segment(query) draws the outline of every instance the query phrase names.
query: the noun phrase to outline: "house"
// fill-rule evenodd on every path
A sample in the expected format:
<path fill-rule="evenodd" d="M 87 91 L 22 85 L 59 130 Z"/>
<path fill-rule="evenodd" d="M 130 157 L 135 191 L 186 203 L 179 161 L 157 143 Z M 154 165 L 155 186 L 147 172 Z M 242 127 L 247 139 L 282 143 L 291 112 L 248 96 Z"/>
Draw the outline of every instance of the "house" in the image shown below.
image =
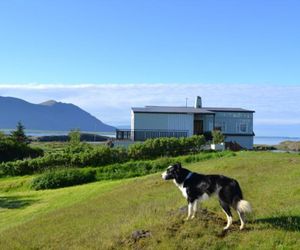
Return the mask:
<path fill-rule="evenodd" d="M 238 108 L 206 107 L 202 107 L 202 102 L 201 97 L 197 96 L 194 107 L 157 106 L 133 107 L 131 111 L 131 129 L 127 131 L 117 131 L 117 139 L 128 138 L 135 141 L 143 141 L 150 138 L 165 137 L 188 137 L 194 135 L 201 135 L 207 132 L 211 132 L 215 129 L 221 130 L 225 137 L 225 142 L 230 142 L 237 143 L 244 148 L 249 149 L 253 149 L 253 139 L 254 135 L 253 130 L 253 114 L 255 111 Z"/>

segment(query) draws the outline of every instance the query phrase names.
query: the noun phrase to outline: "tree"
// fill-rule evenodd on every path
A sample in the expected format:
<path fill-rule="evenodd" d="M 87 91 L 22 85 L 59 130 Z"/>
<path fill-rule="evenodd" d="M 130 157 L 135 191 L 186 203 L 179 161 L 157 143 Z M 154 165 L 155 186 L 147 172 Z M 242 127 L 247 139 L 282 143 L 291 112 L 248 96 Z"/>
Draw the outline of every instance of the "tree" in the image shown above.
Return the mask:
<path fill-rule="evenodd" d="M 29 144 L 29 139 L 26 135 L 24 129 L 25 131 L 25 128 L 23 124 L 19 121 L 16 127 L 16 130 L 12 131 L 10 135 L 10 137 L 14 142 L 24 144 Z"/>
<path fill-rule="evenodd" d="M 78 130 L 71 130 L 68 135 L 69 137 L 69 141 L 71 146 L 78 146 L 80 143 L 80 130 L 76 129 Z"/>
<path fill-rule="evenodd" d="M 5 134 L 1 131 L 0 132 L 0 141 L 4 140 L 6 138 Z"/>

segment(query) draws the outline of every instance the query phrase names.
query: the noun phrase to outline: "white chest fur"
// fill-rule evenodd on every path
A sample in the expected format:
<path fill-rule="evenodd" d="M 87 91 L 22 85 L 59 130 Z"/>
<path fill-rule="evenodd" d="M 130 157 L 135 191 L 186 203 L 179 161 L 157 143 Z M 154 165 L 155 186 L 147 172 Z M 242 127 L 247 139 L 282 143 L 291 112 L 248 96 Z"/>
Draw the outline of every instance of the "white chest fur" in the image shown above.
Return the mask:
<path fill-rule="evenodd" d="M 183 187 L 183 184 L 179 184 L 175 181 L 177 180 L 173 180 L 174 183 L 179 189 L 182 193 L 182 195 L 186 198 L 188 198 L 187 192 L 186 191 L 186 187 Z M 210 197 L 209 196 L 207 193 L 204 193 L 200 196 L 199 196 L 197 200 L 202 201 L 206 200 Z"/>
<path fill-rule="evenodd" d="M 186 189 L 187 188 L 183 187 L 183 184 L 179 184 L 175 181 L 177 180 L 173 180 L 174 184 L 179 188 L 182 193 L 182 194 L 185 198 L 189 197 L 187 195 Z"/>

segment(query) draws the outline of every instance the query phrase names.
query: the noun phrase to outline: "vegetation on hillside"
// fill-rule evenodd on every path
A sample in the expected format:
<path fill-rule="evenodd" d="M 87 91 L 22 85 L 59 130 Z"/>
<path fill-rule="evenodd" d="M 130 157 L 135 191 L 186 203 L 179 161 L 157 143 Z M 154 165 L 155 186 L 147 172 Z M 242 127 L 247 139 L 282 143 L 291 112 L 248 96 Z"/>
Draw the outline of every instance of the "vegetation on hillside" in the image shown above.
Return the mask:
<path fill-rule="evenodd" d="M 235 153 L 228 151 L 224 151 L 222 152 L 210 152 L 190 155 L 175 157 L 166 157 L 153 160 L 130 161 L 125 163 L 118 163 L 96 168 L 72 169 L 66 169 L 57 168 L 46 172 L 34 178 L 31 187 L 37 190 L 42 189 L 50 189 L 71 186 L 96 181 L 111 180 L 115 180 L 136 177 L 155 173 L 163 170 L 171 164 L 176 162 L 187 163 L 198 162 L 210 159 L 225 157 L 235 156 Z"/>
<path fill-rule="evenodd" d="M 285 141 L 281 142 L 277 147 L 279 150 L 291 151 L 295 151 L 299 152 L 300 150 L 300 141 Z"/>
<path fill-rule="evenodd" d="M 3 162 L 13 161 L 17 160 L 21 160 L 25 158 L 34 158 L 38 157 L 43 156 L 44 153 L 42 149 L 29 146 L 29 140 L 24 131 L 24 127 L 20 121 L 17 125 L 16 130 L 12 131 L 9 135 L 4 135 L 4 134 L 0 132 L 0 163 Z"/>
<path fill-rule="evenodd" d="M 37 191 L 30 190 L 30 183 L 32 176 L 0 178 L 0 243 L 1 249 L 46 249 L 50 247 L 54 249 L 183 249 L 191 250 L 206 249 L 299 249 L 300 241 L 300 209 L 299 205 L 300 197 L 299 183 L 300 169 L 300 156 L 296 154 L 261 152 L 239 152 L 236 157 L 227 157 L 219 159 L 212 159 L 191 164 L 185 163 L 184 166 L 194 171 L 209 174 L 223 174 L 238 180 L 243 190 L 245 198 L 251 202 L 254 213 L 247 218 L 248 222 L 244 231 L 239 230 L 238 216 L 234 213 L 234 224 L 228 232 L 223 234 L 222 229 L 226 223 L 226 218 L 215 197 L 202 203 L 201 208 L 195 219 L 187 222 L 183 220 L 186 216 L 186 202 L 179 191 L 172 182 L 162 181 L 160 173 L 132 179 L 98 182 L 72 187 L 53 190 Z M 136 230 L 143 230 L 149 233 L 149 237 L 141 238 L 133 237 Z"/>
<path fill-rule="evenodd" d="M 187 138 L 160 138 L 147 140 L 143 143 L 137 143 L 132 145 L 127 149 L 121 147 L 113 148 L 105 146 L 92 146 L 88 144 L 78 142 L 78 137 L 74 131 L 74 138 L 64 150 L 53 153 L 49 153 L 42 157 L 34 159 L 28 159 L 11 162 L 8 162 L 0 164 L 0 168 L 4 175 L 23 175 L 43 171 L 51 168 L 64 167 L 97 167 L 117 163 L 123 163 L 132 160 L 138 160 L 155 159 L 159 157 L 171 157 L 200 152 L 202 147 L 205 143 L 205 140 L 203 136 L 194 136 Z"/>

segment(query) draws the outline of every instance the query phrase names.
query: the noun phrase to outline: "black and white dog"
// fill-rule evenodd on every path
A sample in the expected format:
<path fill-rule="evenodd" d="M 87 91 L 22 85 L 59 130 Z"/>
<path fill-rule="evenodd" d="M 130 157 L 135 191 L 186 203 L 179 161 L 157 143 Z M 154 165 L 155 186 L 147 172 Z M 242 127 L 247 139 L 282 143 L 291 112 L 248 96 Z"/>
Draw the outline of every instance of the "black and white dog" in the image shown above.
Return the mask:
<path fill-rule="evenodd" d="M 197 202 L 207 199 L 213 194 L 217 194 L 221 206 L 227 217 L 227 224 L 224 228 L 225 231 L 232 225 L 232 215 L 230 209 L 230 207 L 234 208 L 238 214 L 241 222 L 240 229 L 244 229 L 245 221 L 244 216 L 246 212 L 251 212 L 251 207 L 249 202 L 243 199 L 242 192 L 238 182 L 231 178 L 221 175 L 205 175 L 192 172 L 182 167 L 180 163 L 176 163 L 176 164 L 169 166 L 166 171 L 161 175 L 164 180 L 173 180 L 175 184 L 181 191 L 183 195 L 188 201 L 188 215 L 186 220 L 193 219 L 197 210 Z"/>

